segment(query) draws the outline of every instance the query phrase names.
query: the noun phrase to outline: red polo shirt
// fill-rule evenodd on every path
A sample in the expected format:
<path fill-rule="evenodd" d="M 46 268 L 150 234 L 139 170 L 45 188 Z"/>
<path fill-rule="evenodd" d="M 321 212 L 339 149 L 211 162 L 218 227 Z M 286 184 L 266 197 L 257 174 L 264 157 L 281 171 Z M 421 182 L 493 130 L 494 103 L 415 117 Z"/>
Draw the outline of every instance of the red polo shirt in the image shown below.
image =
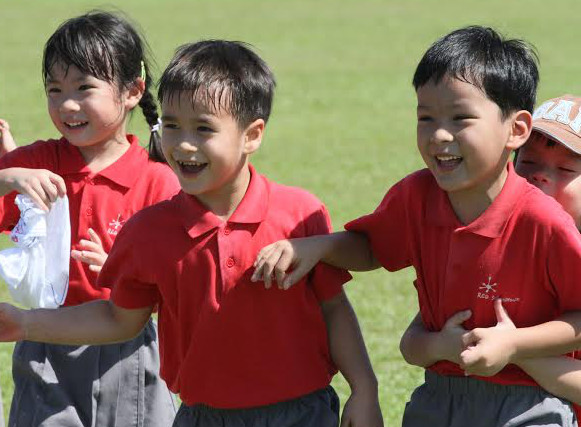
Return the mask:
<path fill-rule="evenodd" d="M 329 215 L 321 202 L 303 190 L 276 184 L 259 175 L 251 168 L 251 182 L 243 199 L 227 223 L 221 221 L 194 197 L 182 192 L 171 200 L 144 210 L 133 217 L 123 229 L 98 280 L 101 284 L 114 286 L 111 298 L 118 306 L 129 308 L 159 305 L 159 332 L 162 376 L 170 387 L 188 405 L 200 403 L 219 408 L 239 408 L 261 406 L 298 397 L 328 385 L 336 370 L 329 353 L 326 329 L 319 303 L 337 296 L 350 276 L 347 272 L 320 264 L 309 276 L 286 292 L 277 288 L 265 289 L 263 284 L 251 282 L 252 266 L 259 249 L 278 240 L 327 233 L 330 229 Z"/>
<path fill-rule="evenodd" d="M 450 316 L 461 310 L 470 309 L 474 315 L 463 325 L 469 329 L 496 325 L 493 300 L 498 297 L 503 299 L 504 306 L 517 327 L 531 326 L 554 319 L 566 311 L 581 309 L 581 237 L 572 219 L 553 198 L 549 197 L 517 175 L 510 164 L 508 178 L 501 192 L 486 211 L 470 224 L 464 226 L 458 220 L 450 204 L 447 194 L 439 188 L 429 170 L 421 170 L 405 178 L 390 189 L 375 212 L 348 223 L 346 229 L 365 233 L 369 237 L 375 257 L 387 270 L 394 271 L 410 266 L 415 267 L 417 278 L 414 283 L 418 293 L 421 316 L 426 327 L 431 331 L 439 331 Z M 537 384 L 515 365 L 509 365 L 496 376 L 482 379 L 504 384 Z M 441 374 L 463 376 L 463 372 L 455 363 L 440 361 L 429 368 Z"/>
<path fill-rule="evenodd" d="M 0 158 L 0 168 L 18 167 L 49 170 L 61 176 L 66 183 L 70 214 L 72 249 L 77 249 L 80 240 L 89 238 L 88 229 L 93 228 L 102 240 L 105 251 L 109 252 L 116 236 L 127 219 L 142 208 L 170 198 L 179 191 L 179 181 L 167 165 L 150 161 L 147 152 L 140 146 L 136 137 L 132 135 L 126 136 L 131 144 L 129 149 L 114 163 L 95 175 L 87 166 L 79 150 L 65 139 L 41 141 L 17 149 Z M 71 259 L 69 285 L 65 305 L 75 305 L 95 299 L 109 299 L 110 289 L 97 285 L 97 273 L 90 271 L 87 264 Z M 18 222 L 20 212 L 14 202 L 15 192 L 0 198 L 0 231 L 9 230 Z"/>

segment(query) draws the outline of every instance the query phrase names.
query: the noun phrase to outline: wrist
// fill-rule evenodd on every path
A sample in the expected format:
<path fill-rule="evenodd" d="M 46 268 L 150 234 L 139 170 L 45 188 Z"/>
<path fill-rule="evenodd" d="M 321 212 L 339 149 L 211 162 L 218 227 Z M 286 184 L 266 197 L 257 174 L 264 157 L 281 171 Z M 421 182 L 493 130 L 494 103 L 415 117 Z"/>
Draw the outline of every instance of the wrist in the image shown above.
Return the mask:
<path fill-rule="evenodd" d="M 361 379 L 355 382 L 349 382 L 350 388 L 352 394 L 364 395 L 372 397 L 378 397 L 378 381 L 374 374 L 365 376 L 367 378 Z"/>

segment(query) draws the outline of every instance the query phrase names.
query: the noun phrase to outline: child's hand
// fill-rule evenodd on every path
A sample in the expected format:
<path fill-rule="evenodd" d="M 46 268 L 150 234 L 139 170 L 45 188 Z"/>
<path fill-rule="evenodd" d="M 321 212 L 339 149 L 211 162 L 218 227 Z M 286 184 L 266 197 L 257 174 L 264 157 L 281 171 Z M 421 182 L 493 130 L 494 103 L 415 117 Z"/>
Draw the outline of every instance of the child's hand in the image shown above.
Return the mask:
<path fill-rule="evenodd" d="M 447 360 L 456 363 L 460 363 L 460 355 L 463 349 L 464 349 L 463 338 L 467 331 L 462 325 L 462 323 L 469 319 L 472 314 L 470 310 L 466 310 L 455 313 L 448 319 L 439 333 L 437 343 L 439 349 L 439 360 Z"/>
<path fill-rule="evenodd" d="M 57 197 L 63 197 L 66 193 L 66 186 L 64 180 L 58 175 L 50 171 L 43 169 L 8 168 L 0 171 L 0 181 L 11 190 L 28 195 L 38 207 L 48 212 L 52 202 L 56 201 Z"/>
<path fill-rule="evenodd" d="M 494 301 L 494 305 L 497 321 L 497 325 L 489 328 L 477 328 L 464 335 L 463 340 L 466 348 L 460 355 L 461 360 L 460 365 L 468 375 L 492 376 L 496 374 L 506 366 L 511 360 L 515 353 L 514 342 L 512 338 L 512 332 L 517 329 L 514 324 L 506 312 L 503 306 L 500 297 Z"/>
<path fill-rule="evenodd" d="M 374 398 L 372 395 L 359 394 L 355 392 L 349 398 L 345 404 L 341 418 L 341 422 L 340 427 L 384 427 L 383 419 L 379 403 L 376 394 Z"/>
<path fill-rule="evenodd" d="M 318 252 L 319 247 L 316 243 L 316 239 L 311 237 L 307 238 L 300 238 L 288 240 L 281 240 L 265 247 L 259 252 L 254 263 L 255 270 L 250 280 L 255 281 L 263 280 L 267 289 L 271 287 L 273 279 L 276 279 L 279 288 L 283 289 L 287 289 L 297 282 L 311 270 L 313 269 L 320 260 L 322 255 Z M 287 273 L 291 268 L 293 272 Z"/>
<path fill-rule="evenodd" d="M 81 250 L 71 250 L 71 257 L 74 259 L 82 262 L 88 264 L 91 271 L 99 273 L 107 258 L 108 254 L 104 251 L 101 239 L 93 229 L 89 228 L 89 240 L 82 239 L 79 243 Z"/>
<path fill-rule="evenodd" d="M 10 130 L 8 122 L 0 118 L 0 157 L 13 150 L 17 148 L 16 144 Z"/>
<path fill-rule="evenodd" d="M 20 341 L 26 339 L 26 336 L 24 324 L 24 319 L 25 315 L 24 311 L 9 304 L 5 303 L 0 303 L 0 341 L 5 342 Z"/>

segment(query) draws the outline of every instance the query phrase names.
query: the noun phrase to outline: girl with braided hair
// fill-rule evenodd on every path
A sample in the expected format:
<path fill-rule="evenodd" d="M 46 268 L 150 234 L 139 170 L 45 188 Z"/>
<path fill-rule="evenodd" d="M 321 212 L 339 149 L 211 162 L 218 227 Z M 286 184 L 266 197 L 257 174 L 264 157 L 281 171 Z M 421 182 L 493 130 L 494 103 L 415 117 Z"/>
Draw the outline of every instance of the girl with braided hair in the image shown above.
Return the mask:
<path fill-rule="evenodd" d="M 69 199 L 72 247 L 68 293 L 64 305 L 69 306 L 109 297 L 111 289 L 97 286 L 97 277 L 116 236 L 127 219 L 140 209 L 172 197 L 180 188 L 176 177 L 165 163 L 159 145 L 157 108 L 150 90 L 152 83 L 145 53 L 146 45 L 134 27 L 119 15 L 101 11 L 93 11 L 63 22 L 45 45 L 42 69 L 50 116 L 62 138 L 39 141 L 17 148 L 0 157 L 0 231 L 11 229 L 17 223 L 20 213 L 14 202 L 16 193 L 26 194 L 41 208 L 48 210 L 57 197 L 67 195 Z M 13 375 L 15 390 L 11 407 L 9 425 L 13 427 L 88 426 L 120 426 L 161 427 L 171 424 L 175 414 L 174 400 L 159 374 L 159 356 L 155 324 L 151 323 L 132 341 L 104 346 L 65 346 L 23 341 L 16 344 L 13 357 Z M 126 133 L 126 123 L 134 107 L 140 107 L 151 130 L 148 150 L 143 149 L 135 136 Z"/>

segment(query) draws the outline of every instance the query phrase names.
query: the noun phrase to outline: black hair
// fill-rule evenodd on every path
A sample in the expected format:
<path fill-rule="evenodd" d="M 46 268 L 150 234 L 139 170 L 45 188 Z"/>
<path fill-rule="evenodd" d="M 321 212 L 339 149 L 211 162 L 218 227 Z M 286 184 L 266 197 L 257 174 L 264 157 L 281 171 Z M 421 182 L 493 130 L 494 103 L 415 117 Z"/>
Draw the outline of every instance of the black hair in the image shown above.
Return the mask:
<path fill-rule="evenodd" d="M 159 82 L 158 98 L 159 102 L 168 101 L 186 91 L 192 93 L 192 100 L 201 99 L 216 109 L 224 108 L 234 117 L 240 127 L 244 127 L 260 117 L 267 123 L 271 110 L 276 82 L 273 73 L 264 61 L 252 51 L 250 45 L 242 42 L 218 40 L 204 40 L 179 47 L 170 63 L 162 75 Z"/>
<path fill-rule="evenodd" d="M 63 22 L 47 41 L 44 48 L 42 70 L 45 86 L 55 64 L 61 64 L 67 68 L 73 64 L 83 73 L 116 85 L 120 91 L 131 87 L 139 77 L 144 77 L 145 90 L 139 104 L 147 122 L 152 130 L 149 143 L 149 155 L 151 159 L 160 162 L 165 162 L 161 149 L 159 132 L 155 130 L 159 117 L 155 100 L 150 90 L 153 81 L 151 77 L 146 52 L 150 49 L 137 31 L 125 18 L 109 12 L 95 10 Z"/>
<path fill-rule="evenodd" d="M 413 85 L 416 90 L 431 81 L 437 84 L 443 77 L 452 77 L 475 85 L 492 101 L 498 105 L 504 119 L 513 111 L 526 110 L 532 113 L 535 104 L 537 87 L 539 80 L 538 57 L 533 46 L 522 40 L 516 39 L 507 39 L 491 28 L 478 26 L 470 26 L 453 31 L 435 42 L 424 54 L 418 65 L 413 78 Z"/>

